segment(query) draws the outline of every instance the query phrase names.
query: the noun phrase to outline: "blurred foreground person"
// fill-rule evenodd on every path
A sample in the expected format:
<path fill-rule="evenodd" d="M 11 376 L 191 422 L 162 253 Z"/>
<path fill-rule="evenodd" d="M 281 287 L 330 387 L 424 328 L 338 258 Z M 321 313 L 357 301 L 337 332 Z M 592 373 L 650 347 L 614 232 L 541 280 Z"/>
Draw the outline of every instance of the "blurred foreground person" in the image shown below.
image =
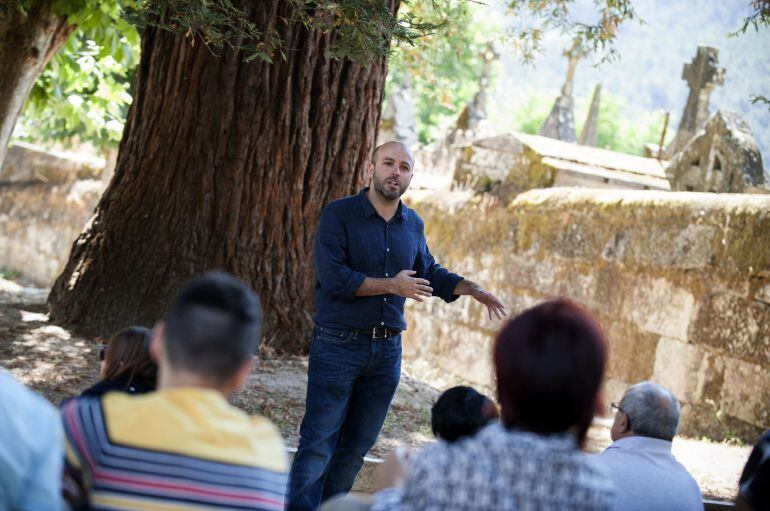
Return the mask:
<path fill-rule="evenodd" d="M 150 355 L 150 345 L 152 338 L 152 330 L 143 327 L 135 326 L 125 329 L 112 336 L 108 342 L 100 347 L 99 354 L 101 362 L 100 381 L 96 384 L 82 392 L 80 396 L 100 396 L 110 391 L 119 391 L 134 394 L 142 394 L 155 390 L 157 382 L 157 365 Z"/>
<path fill-rule="evenodd" d="M 619 511 L 662 509 L 674 511 L 694 511 L 703 509 L 702 496 L 697 483 L 682 464 L 677 461 L 671 453 L 672 442 L 677 430 L 680 416 L 680 407 L 675 397 L 666 389 L 652 382 L 647 381 L 631 386 L 624 394 L 619 404 L 612 405 L 616 412 L 610 434 L 613 442 L 605 451 L 597 455 L 597 459 L 607 468 L 615 484 L 616 494 L 613 509 Z"/>
<path fill-rule="evenodd" d="M 382 491 L 375 495 L 372 510 L 463 510 L 472 511 L 581 510 L 610 510 L 613 494 L 611 481 L 598 462 L 580 451 L 595 412 L 601 409 L 599 394 L 606 363 L 606 343 L 598 325 L 585 311 L 567 300 L 561 299 L 547 302 L 526 311 L 509 322 L 498 335 L 494 347 L 494 362 L 502 422 L 488 425 L 474 436 L 454 443 L 440 442 L 427 447 L 413 459 L 401 486 Z"/>
<path fill-rule="evenodd" d="M 0 367 L 0 510 L 55 511 L 63 508 L 61 484 L 62 465 L 64 453 L 63 433 L 59 416 L 55 408 L 46 400 L 15 380 L 7 371 Z"/>
<path fill-rule="evenodd" d="M 158 391 L 136 396 L 112 391 L 100 399 L 75 398 L 62 407 L 67 441 L 67 486 L 80 485 L 85 503 L 73 502 L 73 506 L 84 504 L 92 509 L 173 510 L 224 509 L 283 510 L 288 465 L 283 441 L 274 426 L 264 418 L 250 416 L 229 404 L 226 398 L 243 386 L 253 367 L 262 318 L 260 304 L 255 294 L 236 278 L 223 273 L 210 273 L 185 284 L 165 320 L 156 326 L 151 351 L 159 366 Z"/>
<path fill-rule="evenodd" d="M 453 442 L 462 438 L 472 436 L 486 425 L 499 417 L 499 412 L 491 399 L 468 386 L 457 386 L 447 390 L 441 394 L 432 408 L 431 413 L 431 424 L 433 433 L 436 438 L 449 442 Z"/>

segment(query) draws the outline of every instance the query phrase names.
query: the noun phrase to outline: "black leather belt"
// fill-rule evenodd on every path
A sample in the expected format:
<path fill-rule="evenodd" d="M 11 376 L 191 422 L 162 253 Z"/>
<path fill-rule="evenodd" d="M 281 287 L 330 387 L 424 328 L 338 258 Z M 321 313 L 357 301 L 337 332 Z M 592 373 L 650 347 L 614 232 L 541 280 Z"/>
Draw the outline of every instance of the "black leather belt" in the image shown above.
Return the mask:
<path fill-rule="evenodd" d="M 364 329 L 352 329 L 360 336 L 365 337 L 369 337 L 373 339 L 388 339 L 401 333 L 401 330 L 397 329 L 392 329 L 382 326 L 370 328 Z"/>

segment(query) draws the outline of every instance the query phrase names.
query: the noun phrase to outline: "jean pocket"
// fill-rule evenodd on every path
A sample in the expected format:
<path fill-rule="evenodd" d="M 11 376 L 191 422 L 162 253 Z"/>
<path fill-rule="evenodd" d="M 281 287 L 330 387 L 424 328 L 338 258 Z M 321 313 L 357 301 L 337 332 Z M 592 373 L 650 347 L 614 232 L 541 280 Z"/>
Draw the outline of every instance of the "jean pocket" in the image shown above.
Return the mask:
<path fill-rule="evenodd" d="M 322 342 L 336 344 L 345 344 L 350 343 L 354 335 L 354 331 L 334 329 L 323 327 L 316 327 L 315 336 L 316 339 Z"/>

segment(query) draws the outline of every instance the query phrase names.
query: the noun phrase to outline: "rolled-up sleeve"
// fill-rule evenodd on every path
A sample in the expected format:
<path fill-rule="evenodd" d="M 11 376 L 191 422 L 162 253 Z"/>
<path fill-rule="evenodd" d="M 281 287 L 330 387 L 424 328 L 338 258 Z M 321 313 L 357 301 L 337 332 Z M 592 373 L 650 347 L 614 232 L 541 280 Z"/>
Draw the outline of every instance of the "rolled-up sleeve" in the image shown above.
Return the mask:
<path fill-rule="evenodd" d="M 460 296 L 453 294 L 455 287 L 464 278 L 459 275 L 451 272 L 437 263 L 428 248 L 425 236 L 422 232 L 420 238 L 420 243 L 414 269 L 417 273 L 417 277 L 423 278 L 429 281 L 430 285 L 433 289 L 433 295 L 441 298 L 448 303 L 455 301 Z"/>
<path fill-rule="evenodd" d="M 360 287 L 366 277 L 364 273 L 354 271 L 347 265 L 347 238 L 344 223 L 333 207 L 327 207 L 322 212 L 316 235 L 313 252 L 315 271 L 318 283 L 332 295 L 348 299 L 354 299 L 356 290 Z"/>

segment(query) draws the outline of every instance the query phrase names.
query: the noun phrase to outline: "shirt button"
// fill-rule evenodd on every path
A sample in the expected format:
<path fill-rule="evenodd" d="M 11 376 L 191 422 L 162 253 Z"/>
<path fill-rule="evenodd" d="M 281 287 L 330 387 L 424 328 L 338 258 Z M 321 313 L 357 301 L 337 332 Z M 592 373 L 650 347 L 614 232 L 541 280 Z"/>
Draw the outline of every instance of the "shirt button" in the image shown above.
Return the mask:
<path fill-rule="evenodd" d="M 381 322 L 381 326 L 384 326 L 384 322 Z"/>
<path fill-rule="evenodd" d="M 386 277 L 390 275 L 386 272 L 385 275 Z"/>
<path fill-rule="evenodd" d="M 382 299 L 385 301 L 383 302 L 387 302 L 387 298 Z"/>
<path fill-rule="evenodd" d="M 386 252 L 389 252 L 389 248 L 386 248 Z"/>

